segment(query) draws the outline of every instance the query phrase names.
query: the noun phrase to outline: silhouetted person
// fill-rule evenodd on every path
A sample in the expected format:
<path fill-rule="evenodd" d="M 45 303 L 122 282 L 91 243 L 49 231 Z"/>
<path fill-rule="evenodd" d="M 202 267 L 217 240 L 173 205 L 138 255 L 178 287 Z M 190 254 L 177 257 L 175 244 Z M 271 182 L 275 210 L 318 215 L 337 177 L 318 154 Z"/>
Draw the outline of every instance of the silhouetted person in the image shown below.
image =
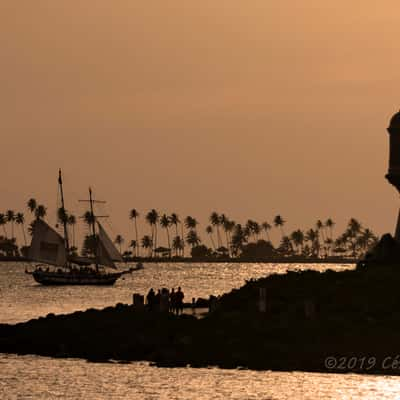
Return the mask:
<path fill-rule="evenodd" d="M 194 298 L 192 298 L 192 305 L 191 303 L 192 309 L 192 314 L 195 315 L 196 313 L 196 299 Z"/>
<path fill-rule="evenodd" d="M 159 288 L 157 292 L 157 293 L 154 298 L 154 309 L 158 311 L 160 307 L 161 297 L 161 292 Z"/>
<path fill-rule="evenodd" d="M 150 311 L 154 309 L 155 297 L 156 296 L 153 288 L 151 288 L 147 295 L 146 299 L 147 301 L 148 307 Z"/>
<path fill-rule="evenodd" d="M 210 295 L 209 300 L 209 312 L 211 312 L 215 310 L 216 309 L 219 298 L 220 297 L 213 296 L 215 295 Z"/>
<path fill-rule="evenodd" d="M 169 293 L 168 289 L 164 288 L 163 287 L 161 291 L 160 302 L 160 311 L 163 312 L 168 312 L 169 310 L 170 305 L 169 302 Z"/>
<path fill-rule="evenodd" d="M 175 295 L 176 299 L 176 314 L 178 315 L 183 312 L 183 304 L 184 294 L 180 287 L 178 287 L 178 289 Z"/>
<path fill-rule="evenodd" d="M 170 299 L 169 297 L 170 303 L 170 312 L 175 313 L 176 307 L 176 293 L 174 288 L 172 288 L 170 294 Z"/>

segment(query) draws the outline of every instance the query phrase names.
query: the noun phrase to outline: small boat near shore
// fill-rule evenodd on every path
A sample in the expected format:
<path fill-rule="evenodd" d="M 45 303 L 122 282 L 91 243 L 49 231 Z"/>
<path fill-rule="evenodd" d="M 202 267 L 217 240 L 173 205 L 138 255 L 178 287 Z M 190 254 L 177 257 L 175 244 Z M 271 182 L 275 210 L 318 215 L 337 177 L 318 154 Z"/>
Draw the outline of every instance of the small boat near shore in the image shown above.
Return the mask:
<path fill-rule="evenodd" d="M 58 181 L 61 198 L 61 207 L 58 214 L 64 229 L 64 237 L 42 219 L 37 219 L 34 223 L 31 243 L 28 256 L 29 260 L 39 263 L 33 271 L 26 270 L 25 272 L 33 277 L 36 282 L 45 285 L 112 285 L 122 276 L 143 268 L 143 264 L 139 263 L 134 267 L 121 271 L 117 271 L 116 263 L 124 261 L 121 255 L 118 251 L 94 213 L 94 202 L 91 189 L 89 187 L 89 200 L 83 200 L 88 202 L 90 207 L 87 220 L 94 243 L 94 257 L 90 258 L 84 257 L 78 257 L 70 254 L 67 224 L 67 213 L 64 206 L 64 201 L 61 171 L 59 171 L 59 177 Z"/>

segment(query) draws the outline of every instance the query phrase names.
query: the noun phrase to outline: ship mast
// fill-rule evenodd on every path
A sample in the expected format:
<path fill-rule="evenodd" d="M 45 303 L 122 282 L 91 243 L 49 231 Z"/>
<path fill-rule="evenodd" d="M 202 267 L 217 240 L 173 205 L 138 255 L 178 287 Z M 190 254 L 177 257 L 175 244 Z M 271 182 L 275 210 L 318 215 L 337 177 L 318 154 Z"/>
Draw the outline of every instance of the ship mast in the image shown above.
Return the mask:
<path fill-rule="evenodd" d="M 89 202 L 89 211 L 90 216 L 87 222 L 89 226 L 90 232 L 93 237 L 94 242 L 95 246 L 95 260 L 96 270 L 98 270 L 100 257 L 99 248 L 100 244 L 97 232 L 96 231 L 96 224 L 97 218 L 108 217 L 104 215 L 94 215 L 94 203 L 105 203 L 105 201 L 94 200 L 91 187 L 89 187 L 89 200 L 78 200 L 81 202 Z"/>
<path fill-rule="evenodd" d="M 69 241 L 67 223 L 67 214 L 65 208 L 63 190 L 63 185 L 62 180 L 61 169 L 59 169 L 59 176 L 58 181 L 60 190 L 61 202 L 61 213 L 64 232 L 65 247 L 67 256 L 68 258 L 69 252 Z"/>
<path fill-rule="evenodd" d="M 93 238 L 95 242 L 95 260 L 96 270 L 98 270 L 99 250 L 99 246 L 98 239 L 96 235 L 95 220 L 93 204 L 92 191 L 90 186 L 89 188 L 89 194 L 90 212 L 91 216 L 90 220 Z"/>

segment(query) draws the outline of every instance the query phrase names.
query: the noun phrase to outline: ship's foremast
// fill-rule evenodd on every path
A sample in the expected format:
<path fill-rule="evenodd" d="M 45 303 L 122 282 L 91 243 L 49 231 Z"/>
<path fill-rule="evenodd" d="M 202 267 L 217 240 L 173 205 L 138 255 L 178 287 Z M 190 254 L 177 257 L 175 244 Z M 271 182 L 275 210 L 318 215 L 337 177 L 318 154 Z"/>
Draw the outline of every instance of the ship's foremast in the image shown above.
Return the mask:
<path fill-rule="evenodd" d="M 90 214 L 90 221 L 93 238 L 95 245 L 95 261 L 96 271 L 98 271 L 99 267 L 99 247 L 98 238 L 96 233 L 95 222 L 94 210 L 93 203 L 92 191 L 90 187 L 89 188 L 89 194 Z"/>
<path fill-rule="evenodd" d="M 68 257 L 70 252 L 69 241 L 68 229 L 67 225 L 68 221 L 67 218 L 68 218 L 65 206 L 63 188 L 63 183 L 62 178 L 61 169 L 59 169 L 59 176 L 58 180 L 60 193 L 61 201 L 61 209 L 60 211 L 62 223 L 63 224 L 64 236 L 65 247 L 67 258 L 66 264 L 67 268 L 69 265 L 68 261 Z"/>
<path fill-rule="evenodd" d="M 94 203 L 105 203 L 104 201 L 94 200 L 91 187 L 89 187 L 89 200 L 79 200 L 82 202 L 89 202 L 89 217 L 87 221 L 94 243 L 95 263 L 96 271 L 100 270 L 99 269 L 100 259 L 100 253 L 99 255 L 100 247 L 98 233 L 96 230 L 96 219 L 100 217 L 107 217 L 105 216 L 96 216 L 94 213 Z"/>

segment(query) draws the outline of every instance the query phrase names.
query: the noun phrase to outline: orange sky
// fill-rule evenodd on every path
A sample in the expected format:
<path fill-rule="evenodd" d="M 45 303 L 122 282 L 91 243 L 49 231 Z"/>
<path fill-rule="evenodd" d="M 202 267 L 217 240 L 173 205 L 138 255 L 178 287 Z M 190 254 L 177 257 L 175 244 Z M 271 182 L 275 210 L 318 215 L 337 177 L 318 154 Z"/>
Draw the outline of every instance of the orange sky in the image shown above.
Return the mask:
<path fill-rule="evenodd" d="M 396 92 L 400 76 L 398 2 L 390 1 L 251 0 L 155 1 L 107 0 L 79 1 L 3 0 L 0 5 L 1 72 L 0 76 L 1 138 L 1 209 L 23 209 L 28 198 L 33 196 L 55 210 L 57 167 L 64 169 L 68 207 L 79 211 L 76 200 L 86 196 L 87 185 L 91 184 L 98 196 L 108 201 L 114 231 L 133 239 L 126 217 L 130 207 L 144 212 L 151 208 L 197 217 L 204 227 L 210 211 L 224 212 L 238 221 L 248 218 L 265 221 L 280 212 L 288 222 L 288 230 L 313 225 L 317 219 L 334 218 L 340 230 L 349 216 L 356 216 L 379 233 L 393 230 L 398 204 L 396 192 L 384 179 L 387 168 L 388 138 L 386 131 L 389 117 L 400 107 Z"/>

